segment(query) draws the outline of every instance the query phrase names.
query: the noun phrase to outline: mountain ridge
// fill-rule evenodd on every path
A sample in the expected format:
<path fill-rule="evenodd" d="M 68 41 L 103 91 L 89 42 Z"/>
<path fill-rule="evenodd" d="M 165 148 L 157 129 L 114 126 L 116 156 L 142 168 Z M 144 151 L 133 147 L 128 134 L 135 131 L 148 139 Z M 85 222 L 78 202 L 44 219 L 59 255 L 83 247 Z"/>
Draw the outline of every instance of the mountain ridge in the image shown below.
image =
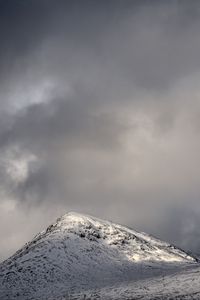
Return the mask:
<path fill-rule="evenodd" d="M 71 293 L 93 288 L 102 287 L 122 281 L 135 281 L 146 278 L 175 272 L 177 269 L 181 269 L 196 263 L 196 259 L 180 249 L 174 246 L 155 238 L 148 234 L 139 232 L 118 224 L 109 221 L 105 221 L 91 216 L 73 212 L 69 212 L 58 219 L 44 230 L 38 234 L 28 243 L 7 260 L 0 264 L 0 298 L 5 299 L 45 299 L 55 294 L 55 298 L 66 293 L 69 289 Z"/>

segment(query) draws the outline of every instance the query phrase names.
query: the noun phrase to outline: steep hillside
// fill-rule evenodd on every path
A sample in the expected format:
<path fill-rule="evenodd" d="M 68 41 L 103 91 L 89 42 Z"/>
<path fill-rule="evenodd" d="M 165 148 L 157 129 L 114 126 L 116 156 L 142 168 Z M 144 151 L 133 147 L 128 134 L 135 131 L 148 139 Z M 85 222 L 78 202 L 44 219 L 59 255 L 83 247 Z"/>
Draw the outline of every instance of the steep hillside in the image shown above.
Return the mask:
<path fill-rule="evenodd" d="M 68 295 L 95 288 L 102 288 L 120 282 L 128 282 L 173 273 L 180 269 L 189 267 L 195 263 L 195 259 L 187 254 L 183 251 L 169 244 L 144 233 L 137 232 L 126 227 L 88 216 L 75 213 L 68 213 L 59 219 L 45 230 L 38 234 L 32 241 L 28 243 L 11 257 L 0 265 L 0 299 L 51 299 L 57 299 L 57 297 L 64 295 Z"/>

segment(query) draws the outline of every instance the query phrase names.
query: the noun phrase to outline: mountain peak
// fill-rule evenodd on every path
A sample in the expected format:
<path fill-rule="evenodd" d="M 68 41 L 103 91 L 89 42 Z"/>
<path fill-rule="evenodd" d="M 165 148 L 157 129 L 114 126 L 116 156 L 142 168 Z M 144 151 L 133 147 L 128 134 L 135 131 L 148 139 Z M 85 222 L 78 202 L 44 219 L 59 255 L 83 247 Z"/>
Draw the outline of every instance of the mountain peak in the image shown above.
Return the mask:
<path fill-rule="evenodd" d="M 55 224 L 52 224 L 55 226 L 63 229 L 64 230 L 71 228 L 77 229 L 77 226 L 83 226 L 89 223 L 92 223 L 97 222 L 98 219 L 94 217 L 84 214 L 72 211 L 66 213 L 57 219 Z M 100 223 L 104 221 L 99 219 Z M 52 226 L 51 224 L 50 226 Z"/>
<path fill-rule="evenodd" d="M 38 234 L 28 245 L 28 247 L 39 242 L 46 240 L 53 242 L 59 240 L 65 240 L 73 237 L 73 243 L 75 238 L 78 244 L 84 243 L 84 247 L 90 246 L 90 241 L 95 242 L 95 246 L 98 245 L 101 247 L 109 247 L 109 251 L 114 249 L 120 252 L 120 255 L 125 255 L 128 260 L 135 262 L 153 261 L 162 262 L 180 262 L 195 261 L 195 259 L 180 249 L 143 232 L 139 232 L 118 224 L 100 219 L 92 216 L 75 212 L 68 212 L 57 219 L 55 223 L 51 225 L 45 230 Z"/>
<path fill-rule="evenodd" d="M 75 287 L 78 289 L 86 285 L 91 286 L 109 284 L 117 280 L 144 278 L 153 274 L 162 274 L 163 268 L 168 271 L 172 269 L 176 269 L 182 265 L 194 263 L 195 259 L 183 251 L 165 242 L 159 240 L 147 234 L 138 232 L 121 225 L 106 221 L 90 216 L 74 212 L 70 212 L 57 219 L 57 221 L 35 236 L 33 240 L 28 243 L 11 257 L 0 265 L 0 298 L 3 299 L 15 299 L 15 294 L 22 290 L 24 294 L 29 289 L 31 296 L 35 299 L 46 299 L 47 289 L 51 296 L 55 288 L 60 291 Z M 39 287 L 40 290 L 40 297 L 32 296 Z M 20 300 L 30 298 L 26 295 L 24 298 L 21 296 Z M 35 287 L 35 279 L 37 282 L 37 287 Z M 4 296 L 8 294 L 8 298 Z"/>
<path fill-rule="evenodd" d="M 94 218 L 94 217 L 81 213 L 76 212 L 72 211 L 68 212 L 63 215 L 57 219 L 58 223 L 61 219 L 62 221 L 66 220 L 66 222 L 71 221 L 69 220 L 77 222 L 86 221 L 86 220 Z"/>

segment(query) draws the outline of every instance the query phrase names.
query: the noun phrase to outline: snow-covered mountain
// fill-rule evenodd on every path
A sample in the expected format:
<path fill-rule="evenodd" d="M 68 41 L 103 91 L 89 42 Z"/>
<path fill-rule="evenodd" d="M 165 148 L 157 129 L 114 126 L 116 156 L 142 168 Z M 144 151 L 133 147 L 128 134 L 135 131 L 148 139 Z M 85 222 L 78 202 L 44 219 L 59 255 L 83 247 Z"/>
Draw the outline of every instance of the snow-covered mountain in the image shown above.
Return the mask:
<path fill-rule="evenodd" d="M 7 300 L 18 299 L 22 300 L 35 299 L 84 299 L 84 294 L 91 298 L 92 291 L 101 289 L 104 293 L 103 299 L 113 299 L 105 295 L 107 286 L 114 286 L 114 290 L 121 284 L 126 286 L 135 283 L 151 281 L 155 278 L 166 276 L 192 268 L 196 268 L 197 263 L 195 259 L 183 251 L 165 242 L 163 242 L 149 235 L 132 230 L 126 227 L 92 217 L 75 213 L 68 213 L 63 216 L 45 230 L 34 237 L 32 241 L 28 243 L 21 249 L 0 265 L 0 299 Z M 120 295 L 119 290 L 116 295 Z"/>

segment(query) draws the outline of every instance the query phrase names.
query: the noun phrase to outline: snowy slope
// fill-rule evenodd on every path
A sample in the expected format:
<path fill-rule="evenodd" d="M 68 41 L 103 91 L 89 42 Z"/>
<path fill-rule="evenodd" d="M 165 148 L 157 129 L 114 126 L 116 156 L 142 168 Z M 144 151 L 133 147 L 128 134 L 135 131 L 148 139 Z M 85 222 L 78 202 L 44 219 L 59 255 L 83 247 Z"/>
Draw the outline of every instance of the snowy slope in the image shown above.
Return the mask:
<path fill-rule="evenodd" d="M 137 232 L 123 226 L 88 216 L 75 213 L 68 213 L 59 219 L 44 231 L 40 233 L 30 242 L 17 252 L 10 258 L 0 265 L 0 299 L 27 299 L 57 299 L 62 296 L 68 297 L 79 293 L 80 300 L 83 292 L 91 289 L 104 288 L 123 282 L 128 283 L 143 280 L 149 280 L 156 276 L 174 274 L 178 270 L 187 269 L 196 264 L 195 259 L 179 249 L 144 233 Z"/>
<path fill-rule="evenodd" d="M 70 295 L 70 300 L 81 299 L 93 300 L 97 299 L 108 300 L 137 300 L 141 299 L 146 300 L 184 300 L 200 300 L 200 266 L 192 266 L 186 269 L 173 274 L 153 277 L 147 279 L 129 282 L 124 282 L 120 284 L 115 285 L 111 285 L 108 287 L 97 289 L 90 290 L 80 293 L 75 293 L 72 295 Z M 67 292 L 66 294 L 56 300 L 69 299 Z M 48 300 L 52 300 L 51 296 Z"/>

